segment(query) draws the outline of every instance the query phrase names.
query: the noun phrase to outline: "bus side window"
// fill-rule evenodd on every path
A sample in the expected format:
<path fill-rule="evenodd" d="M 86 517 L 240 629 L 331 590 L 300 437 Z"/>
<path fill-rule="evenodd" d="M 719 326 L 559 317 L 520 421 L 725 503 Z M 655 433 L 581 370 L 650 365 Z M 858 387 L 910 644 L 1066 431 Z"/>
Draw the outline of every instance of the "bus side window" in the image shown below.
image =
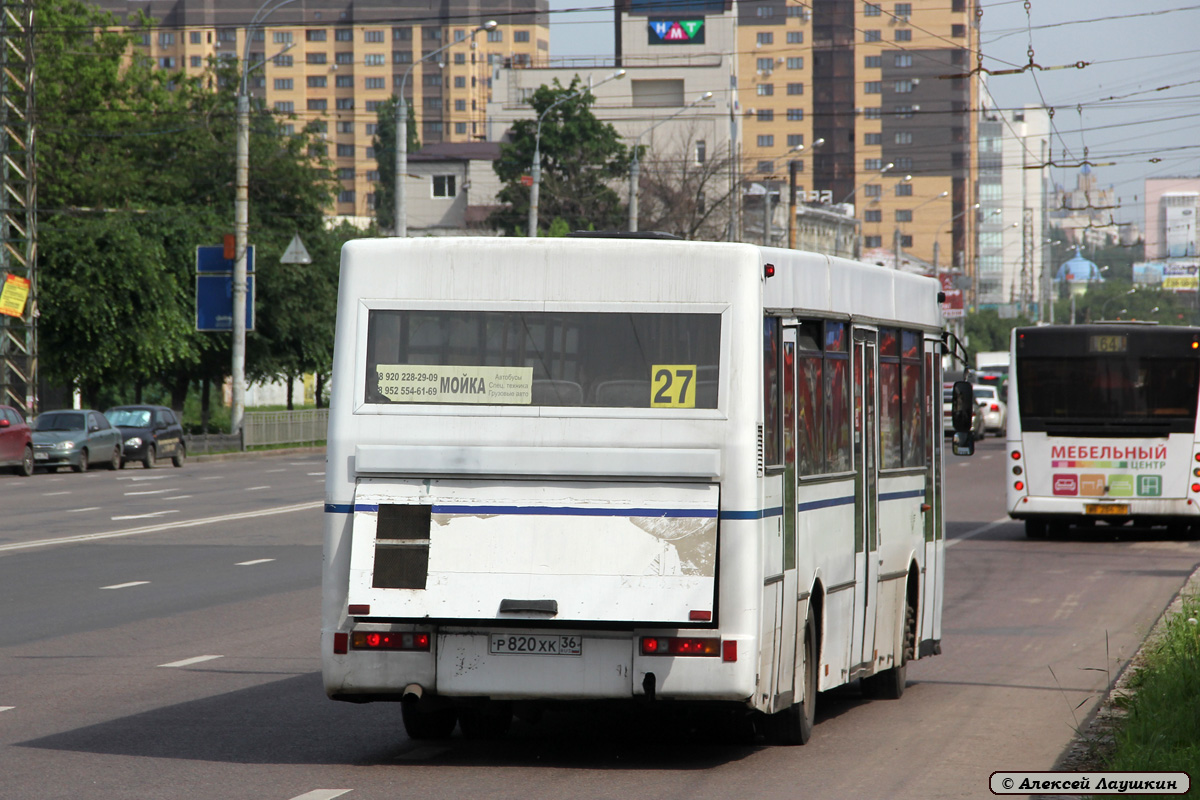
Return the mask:
<path fill-rule="evenodd" d="M 780 355 L 781 327 L 779 318 L 764 317 L 764 348 L 763 355 L 764 427 L 763 432 L 764 466 L 773 466 L 781 463 L 781 445 L 782 423 L 780 411 Z"/>

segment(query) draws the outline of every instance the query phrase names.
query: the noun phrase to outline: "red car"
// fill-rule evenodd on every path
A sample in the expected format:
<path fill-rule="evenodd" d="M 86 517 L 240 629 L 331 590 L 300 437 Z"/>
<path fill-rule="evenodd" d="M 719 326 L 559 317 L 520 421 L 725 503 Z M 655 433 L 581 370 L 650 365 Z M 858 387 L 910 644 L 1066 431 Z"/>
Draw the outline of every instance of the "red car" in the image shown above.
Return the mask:
<path fill-rule="evenodd" d="M 33 447 L 31 440 L 31 429 L 17 410 L 9 406 L 0 405 L 0 467 L 12 467 L 17 474 L 24 476 L 32 476 L 34 465 Z"/>

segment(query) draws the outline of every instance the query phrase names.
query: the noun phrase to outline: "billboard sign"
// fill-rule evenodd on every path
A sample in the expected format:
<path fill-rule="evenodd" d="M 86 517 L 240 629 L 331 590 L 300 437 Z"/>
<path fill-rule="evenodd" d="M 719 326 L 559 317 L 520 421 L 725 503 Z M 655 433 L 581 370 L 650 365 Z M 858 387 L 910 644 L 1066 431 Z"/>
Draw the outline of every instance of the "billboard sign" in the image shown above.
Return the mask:
<path fill-rule="evenodd" d="M 648 45 L 678 44 L 701 44 L 705 43 L 704 32 L 705 20 L 701 18 L 660 18 L 648 20 Z"/>

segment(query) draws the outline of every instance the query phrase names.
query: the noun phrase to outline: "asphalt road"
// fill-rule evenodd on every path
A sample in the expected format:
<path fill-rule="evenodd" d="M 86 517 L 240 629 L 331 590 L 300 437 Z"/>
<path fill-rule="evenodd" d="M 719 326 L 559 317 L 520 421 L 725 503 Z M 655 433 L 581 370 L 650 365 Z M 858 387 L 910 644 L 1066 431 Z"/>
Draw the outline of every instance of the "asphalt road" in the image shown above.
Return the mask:
<path fill-rule="evenodd" d="M 900 701 L 865 701 L 853 687 L 821 696 L 813 741 L 801 748 L 769 747 L 736 739 L 713 720 L 669 720 L 596 712 L 549 715 L 537 725 L 518 722 L 505 741 L 416 743 L 406 739 L 395 704 L 350 705 L 327 701 L 320 686 L 318 650 L 323 456 L 294 454 L 168 467 L 0 479 L 0 798 L 221 798 L 330 800 L 334 797 L 655 798 L 796 797 L 849 798 L 988 798 L 987 777 L 994 770 L 1049 770 L 1123 664 L 1200 560 L 1200 543 L 1147 538 L 1031 540 L 1003 515 L 1003 443 L 988 439 L 971 459 L 948 458 L 949 526 L 943 655 L 910 666 L 908 690 Z"/>

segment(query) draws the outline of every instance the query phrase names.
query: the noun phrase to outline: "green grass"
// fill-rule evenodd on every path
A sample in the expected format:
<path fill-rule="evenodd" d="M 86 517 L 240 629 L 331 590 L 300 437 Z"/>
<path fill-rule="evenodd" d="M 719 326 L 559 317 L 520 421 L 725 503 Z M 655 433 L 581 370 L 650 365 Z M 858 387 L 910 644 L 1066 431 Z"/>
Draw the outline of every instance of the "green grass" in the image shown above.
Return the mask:
<path fill-rule="evenodd" d="M 1200 797 L 1200 624 L 1195 623 L 1200 616 L 1200 596 L 1184 597 L 1181 611 L 1167 618 L 1165 634 L 1146 647 L 1128 686 L 1128 694 L 1116 701 L 1127 711 L 1115 731 L 1114 746 L 1104 765 L 1104 769 L 1115 770 L 1186 771 L 1192 776 L 1192 787 L 1187 797 Z"/>

